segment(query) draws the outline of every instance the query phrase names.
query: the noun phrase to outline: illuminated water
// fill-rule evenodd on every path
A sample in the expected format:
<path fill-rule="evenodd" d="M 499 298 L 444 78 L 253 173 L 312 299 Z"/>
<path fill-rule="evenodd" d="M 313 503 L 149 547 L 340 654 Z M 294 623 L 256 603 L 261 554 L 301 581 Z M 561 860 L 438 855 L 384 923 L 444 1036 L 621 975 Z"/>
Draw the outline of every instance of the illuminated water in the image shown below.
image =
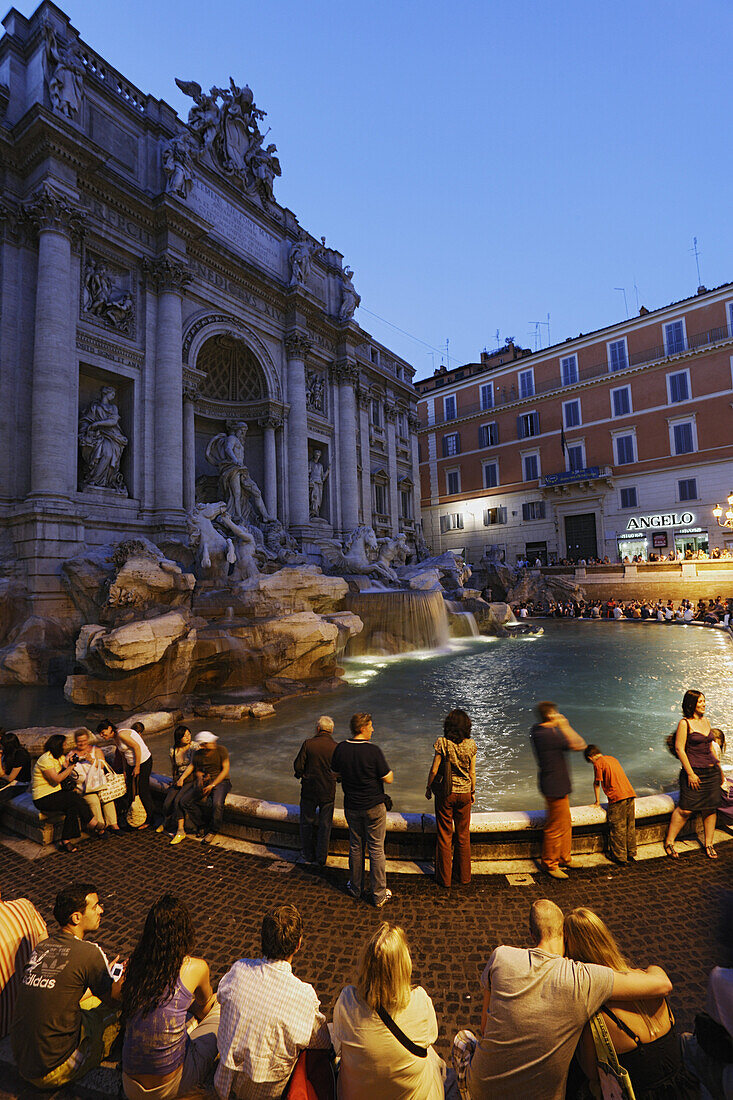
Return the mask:
<path fill-rule="evenodd" d="M 508 639 L 459 639 L 447 652 L 390 658 L 359 657 L 346 662 L 348 685 L 331 694 L 296 699 L 279 707 L 275 720 L 235 723 L 192 722 L 194 732 L 206 727 L 219 734 L 231 753 L 234 790 L 276 801 L 298 802 L 300 786 L 292 772 L 292 763 L 303 739 L 312 734 L 317 717 L 324 712 L 335 719 L 337 740 L 348 736 L 348 720 L 354 711 L 369 711 L 374 718 L 375 736 L 396 776 L 391 792 L 396 810 L 419 811 L 431 808 L 423 795 L 434 743 L 447 710 L 459 705 L 470 713 L 478 749 L 476 810 L 532 809 L 542 805 L 529 738 L 533 704 L 540 699 L 553 699 L 582 736 L 620 759 L 639 796 L 675 786 L 679 766 L 666 750 L 663 739 L 677 726 L 682 695 L 689 686 L 705 691 L 709 717 L 733 742 L 733 642 L 721 631 L 677 624 L 545 621 L 543 636 Z M 1 692 L 2 722 L 7 728 L 45 724 L 93 723 L 93 715 L 52 704 L 48 693 L 26 689 Z M 580 754 L 570 754 L 574 806 L 593 802 L 592 770 Z M 151 738 L 155 770 L 167 770 L 167 738 Z"/>

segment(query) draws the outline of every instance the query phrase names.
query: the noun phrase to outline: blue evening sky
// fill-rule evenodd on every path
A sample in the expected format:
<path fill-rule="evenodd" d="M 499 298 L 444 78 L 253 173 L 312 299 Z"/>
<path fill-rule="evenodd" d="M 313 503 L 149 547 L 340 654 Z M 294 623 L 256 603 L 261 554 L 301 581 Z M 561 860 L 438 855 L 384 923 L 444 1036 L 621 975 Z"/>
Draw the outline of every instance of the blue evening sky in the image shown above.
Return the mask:
<path fill-rule="evenodd" d="M 450 365 L 477 359 L 481 349 L 509 337 L 535 348 L 535 322 L 549 319 L 552 343 L 625 318 L 623 287 L 631 316 L 640 304 L 652 309 L 695 292 L 698 282 L 692 245 L 698 237 L 702 283 L 710 287 L 733 279 L 731 102 L 733 10 L 730 0 L 453 0 L 374 0 L 356 5 L 337 0 L 206 0 L 59 0 L 84 40 L 141 89 L 167 101 L 185 118 L 190 104 L 173 83 L 176 76 L 209 85 L 247 82 L 267 116 L 284 170 L 275 194 L 311 233 L 343 252 L 364 302 L 356 317 L 364 328 L 413 363 L 422 378 L 440 363 L 440 356 L 373 317 L 374 313 L 437 349 L 450 338 Z M 37 6 L 29 0 L 16 2 L 26 16 Z"/>

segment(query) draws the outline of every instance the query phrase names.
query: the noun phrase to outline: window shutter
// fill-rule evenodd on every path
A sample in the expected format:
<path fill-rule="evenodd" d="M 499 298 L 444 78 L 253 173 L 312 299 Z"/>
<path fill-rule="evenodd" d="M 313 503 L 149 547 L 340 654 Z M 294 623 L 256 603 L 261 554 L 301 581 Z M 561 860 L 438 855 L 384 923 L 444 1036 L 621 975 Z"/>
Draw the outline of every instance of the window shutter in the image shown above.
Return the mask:
<path fill-rule="evenodd" d="M 517 437 L 519 441 L 525 438 L 524 427 L 524 421 L 522 416 L 517 416 Z"/>
<path fill-rule="evenodd" d="M 498 509 L 499 517 L 498 523 L 507 524 L 507 507 L 501 507 Z"/>

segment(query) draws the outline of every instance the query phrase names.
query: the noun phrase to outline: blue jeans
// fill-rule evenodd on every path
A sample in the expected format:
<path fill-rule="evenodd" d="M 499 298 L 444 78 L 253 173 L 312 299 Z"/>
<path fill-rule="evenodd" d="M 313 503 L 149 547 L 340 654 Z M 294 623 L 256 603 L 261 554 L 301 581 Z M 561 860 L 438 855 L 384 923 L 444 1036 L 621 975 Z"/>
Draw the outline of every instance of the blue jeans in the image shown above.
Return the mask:
<path fill-rule="evenodd" d="M 203 827 L 203 803 L 210 798 L 212 806 L 212 814 L 210 826 L 210 832 L 216 833 L 221 830 L 225 798 L 231 789 L 231 783 L 227 778 L 216 785 L 210 795 L 203 796 L 202 788 L 195 782 L 183 788 L 185 794 L 178 802 L 178 807 L 184 814 L 188 814 L 195 830 L 199 833 Z"/>
<path fill-rule="evenodd" d="M 320 803 L 301 795 L 300 806 L 300 831 L 301 849 L 303 857 L 307 862 L 316 862 L 320 865 L 325 865 L 327 861 L 334 808 L 334 801 Z"/>
<path fill-rule="evenodd" d="M 365 867 L 365 856 L 369 855 L 371 885 L 374 903 L 379 904 L 386 897 L 386 861 L 384 847 L 386 831 L 386 806 L 382 803 L 363 811 L 344 810 L 349 830 L 349 863 L 351 892 L 357 897 L 361 896 Z"/>

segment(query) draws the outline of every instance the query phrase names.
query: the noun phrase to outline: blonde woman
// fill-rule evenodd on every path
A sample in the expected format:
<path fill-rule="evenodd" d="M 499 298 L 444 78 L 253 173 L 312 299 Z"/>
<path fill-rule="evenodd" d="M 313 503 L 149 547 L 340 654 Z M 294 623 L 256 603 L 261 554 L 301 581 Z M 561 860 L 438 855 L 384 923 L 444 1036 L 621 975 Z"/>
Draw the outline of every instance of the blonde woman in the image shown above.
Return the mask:
<path fill-rule="evenodd" d="M 75 753 L 70 758 L 70 762 L 74 762 L 78 781 L 77 788 L 89 806 L 95 818 L 100 822 L 104 820 L 105 826 L 113 832 L 119 832 L 116 810 L 114 801 L 101 804 L 98 791 L 85 791 L 87 779 L 91 768 L 96 764 L 101 764 L 105 771 L 111 770 L 107 764 L 104 755 L 99 748 L 90 744 L 89 735 L 86 730 L 80 729 L 74 733 Z"/>
<path fill-rule="evenodd" d="M 697 1088 L 684 1069 L 681 1057 L 679 1039 L 674 1030 L 674 1019 L 664 997 L 636 1002 L 618 1002 L 611 1000 L 603 1006 L 601 1013 L 620 1063 L 629 1073 L 637 1100 L 691 1100 L 698 1095 Z M 607 966 L 620 973 L 628 973 L 635 970 L 623 956 L 613 935 L 601 919 L 590 909 L 581 906 L 566 916 L 564 923 L 565 953 L 570 959 Z M 576 1053 L 595 1095 L 600 1095 L 595 1048 L 589 1024 L 585 1026 Z"/>
<path fill-rule="evenodd" d="M 423 988 L 411 986 L 412 964 L 404 930 L 382 923 L 364 947 L 360 960 L 357 983 L 343 988 L 334 1009 L 332 1035 L 333 1045 L 341 1060 L 338 1082 L 338 1100 L 442 1100 L 444 1096 L 445 1065 L 431 1046 L 439 1035 L 433 1003 Z"/>

